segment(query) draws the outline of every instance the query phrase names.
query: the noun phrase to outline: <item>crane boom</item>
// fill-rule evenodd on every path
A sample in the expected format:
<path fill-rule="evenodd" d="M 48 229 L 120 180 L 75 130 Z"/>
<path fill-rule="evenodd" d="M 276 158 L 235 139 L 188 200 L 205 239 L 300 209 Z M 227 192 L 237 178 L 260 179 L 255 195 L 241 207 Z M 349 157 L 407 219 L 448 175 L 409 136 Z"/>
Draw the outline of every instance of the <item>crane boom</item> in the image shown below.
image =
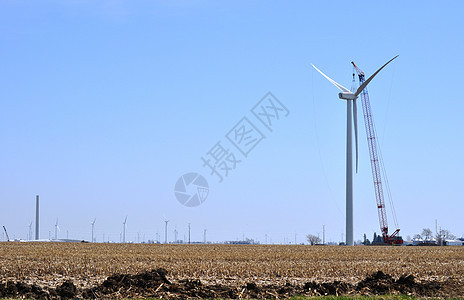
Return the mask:
<path fill-rule="evenodd" d="M 3 227 L 4 231 L 6 235 L 7 241 L 10 241 L 7 231 L 4 225 Z"/>
<path fill-rule="evenodd" d="M 373 117 L 367 88 L 364 88 L 360 95 L 361 99 L 365 124 L 367 140 L 368 144 L 375 192 L 380 226 L 384 243 L 391 244 L 402 244 L 403 240 L 397 236 L 400 230 L 395 219 L 395 224 L 397 228 L 390 236 L 388 232 L 388 226 L 386 210 L 384 198 L 384 192 L 382 182 L 382 174 L 386 177 L 382 162 L 382 159 L 379 146 L 377 142 Z M 365 81 L 364 73 L 352 62 L 353 65 L 358 75 L 359 83 L 360 87 Z"/>

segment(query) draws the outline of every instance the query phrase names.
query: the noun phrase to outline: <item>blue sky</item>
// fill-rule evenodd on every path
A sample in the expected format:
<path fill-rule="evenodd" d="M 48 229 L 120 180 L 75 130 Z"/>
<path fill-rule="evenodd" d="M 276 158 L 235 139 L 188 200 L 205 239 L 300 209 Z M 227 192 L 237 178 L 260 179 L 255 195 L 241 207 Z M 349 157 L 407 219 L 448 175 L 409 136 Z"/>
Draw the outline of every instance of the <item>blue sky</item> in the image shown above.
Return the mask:
<path fill-rule="evenodd" d="M 306 233 L 321 234 L 325 224 L 327 241 L 339 241 L 344 230 L 345 122 L 345 103 L 337 98 L 338 90 L 311 68 L 311 62 L 344 86 L 351 87 L 353 59 L 368 76 L 394 55 L 401 55 L 374 79 L 369 87 L 370 98 L 397 216 L 404 238 L 436 223 L 461 237 L 464 233 L 462 183 L 464 106 L 461 95 L 464 43 L 463 4 L 457 0 L 443 5 L 432 1 L 379 3 L 335 1 L 328 3 L 312 1 L 53 1 L 1 1 L 0 7 L 0 136 L 2 143 L 0 154 L 0 225 L 5 225 L 12 237 L 26 238 L 29 222 L 33 221 L 35 194 L 41 195 L 41 236 L 47 238 L 58 217 L 60 228 L 59 237 L 90 239 L 90 223 L 96 216 L 95 237 L 119 241 L 123 219 L 127 214 L 127 240 L 136 240 L 137 234 L 148 239 L 164 232 L 163 216 L 169 219 L 169 240 L 176 226 L 182 239 L 192 223 L 192 240 L 202 240 L 205 227 L 211 241 L 240 239 L 244 236 L 264 241 L 266 234 L 275 242 L 302 242 Z M 219 141 L 227 144 L 226 134 L 245 116 L 256 122 L 249 110 L 270 90 L 290 112 L 271 133 L 260 127 L 266 137 L 221 183 L 202 164 L 201 158 Z M 359 109 L 360 172 L 355 176 L 355 240 L 379 230 L 364 123 Z M 174 195 L 174 186 L 179 176 L 189 172 L 199 172 L 208 181 L 210 190 L 207 200 L 200 207 L 189 208 L 179 204 Z"/>

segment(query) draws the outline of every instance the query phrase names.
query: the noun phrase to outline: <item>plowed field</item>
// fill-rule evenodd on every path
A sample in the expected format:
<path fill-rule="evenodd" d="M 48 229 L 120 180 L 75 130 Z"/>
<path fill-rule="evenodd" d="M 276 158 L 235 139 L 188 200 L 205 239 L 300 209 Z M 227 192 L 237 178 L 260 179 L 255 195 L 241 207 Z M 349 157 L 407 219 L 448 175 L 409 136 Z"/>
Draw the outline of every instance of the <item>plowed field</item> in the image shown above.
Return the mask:
<path fill-rule="evenodd" d="M 57 243 L 29 243 L 9 242 L 0 244 L 0 297 L 12 297 L 19 296 L 52 298 L 78 295 L 87 298 L 116 297 L 211 298 L 279 298 L 296 295 L 339 294 L 411 294 L 421 296 L 464 296 L 461 286 L 464 279 L 464 247 L 418 247 L 358 246 L 352 247 L 330 246 L 235 245 L 175 245 L 119 244 Z"/>

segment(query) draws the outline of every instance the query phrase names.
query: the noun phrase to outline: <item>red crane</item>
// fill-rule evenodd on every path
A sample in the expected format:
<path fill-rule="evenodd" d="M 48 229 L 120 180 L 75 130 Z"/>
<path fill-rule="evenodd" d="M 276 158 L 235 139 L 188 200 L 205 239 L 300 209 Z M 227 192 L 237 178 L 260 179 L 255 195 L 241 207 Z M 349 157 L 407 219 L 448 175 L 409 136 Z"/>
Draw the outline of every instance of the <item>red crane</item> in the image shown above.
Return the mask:
<path fill-rule="evenodd" d="M 371 166 L 373 177 L 375 194 L 377 203 L 378 213 L 381 233 L 382 231 L 383 242 L 389 244 L 403 244 L 403 240 L 398 234 L 400 230 L 398 226 L 391 196 L 381 154 L 380 148 L 377 142 L 375 128 L 367 88 L 366 88 L 360 93 L 364 117 L 367 138 L 370 156 Z M 384 191 L 382 181 L 382 174 L 385 180 L 385 186 L 392 210 L 393 218 L 395 223 L 396 229 L 390 236 L 388 230 L 387 216 L 386 211 L 384 197 Z M 357 73 L 360 86 L 365 80 L 364 73 L 352 62 L 353 65 Z"/>

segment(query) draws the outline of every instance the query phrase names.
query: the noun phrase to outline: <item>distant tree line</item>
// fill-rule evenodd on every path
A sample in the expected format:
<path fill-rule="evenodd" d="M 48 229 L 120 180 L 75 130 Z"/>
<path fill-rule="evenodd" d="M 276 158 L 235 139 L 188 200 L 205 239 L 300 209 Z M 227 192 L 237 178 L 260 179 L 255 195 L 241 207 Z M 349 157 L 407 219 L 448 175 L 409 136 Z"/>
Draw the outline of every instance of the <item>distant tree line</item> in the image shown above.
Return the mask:
<path fill-rule="evenodd" d="M 416 240 L 431 241 L 435 240 L 436 242 L 437 244 L 442 245 L 443 245 L 444 241 L 447 240 L 455 240 L 456 236 L 453 234 L 447 229 L 440 229 L 435 236 L 435 239 L 434 238 L 432 230 L 429 228 L 423 228 L 422 233 L 420 234 L 415 234 L 412 238 Z"/>
<path fill-rule="evenodd" d="M 435 243 L 439 245 L 444 245 L 445 240 L 455 240 L 456 236 L 449 231 L 451 230 L 445 229 L 440 229 L 435 236 L 430 228 L 423 228 L 421 234 L 415 234 L 413 237 L 414 240 L 421 240 L 424 242 Z M 364 233 L 364 241 L 358 241 L 354 244 L 362 244 L 366 245 L 375 244 L 379 244 L 383 243 L 383 238 L 381 235 L 377 235 L 375 231 L 371 242 Z M 311 234 L 307 234 L 306 237 L 307 242 L 311 245 L 321 244 L 321 239 L 319 236 Z M 408 236 L 407 241 L 412 239 Z"/>

